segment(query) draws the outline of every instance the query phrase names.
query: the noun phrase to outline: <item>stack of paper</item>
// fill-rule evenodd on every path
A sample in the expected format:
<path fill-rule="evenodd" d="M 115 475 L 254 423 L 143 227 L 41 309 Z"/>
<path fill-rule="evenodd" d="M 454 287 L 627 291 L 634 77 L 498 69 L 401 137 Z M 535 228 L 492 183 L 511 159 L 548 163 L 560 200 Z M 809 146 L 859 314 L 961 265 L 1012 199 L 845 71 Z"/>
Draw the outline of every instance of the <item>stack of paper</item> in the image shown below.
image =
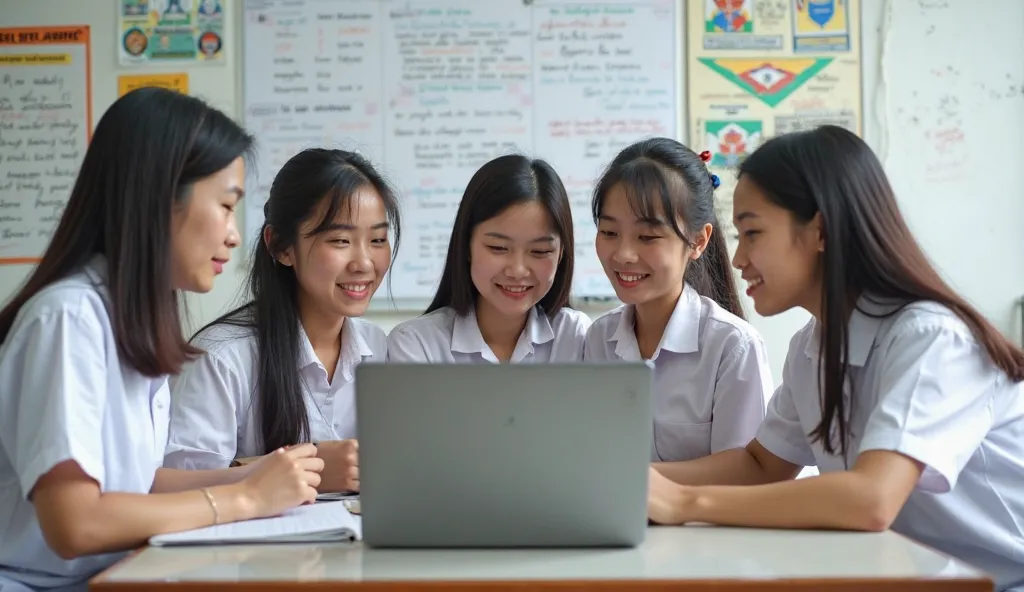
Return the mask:
<path fill-rule="evenodd" d="M 153 536 L 148 543 L 153 546 L 243 544 L 298 542 L 317 542 L 362 540 L 361 519 L 352 515 L 342 503 L 317 503 L 292 509 L 279 516 L 211 526 L 193 530 Z"/>

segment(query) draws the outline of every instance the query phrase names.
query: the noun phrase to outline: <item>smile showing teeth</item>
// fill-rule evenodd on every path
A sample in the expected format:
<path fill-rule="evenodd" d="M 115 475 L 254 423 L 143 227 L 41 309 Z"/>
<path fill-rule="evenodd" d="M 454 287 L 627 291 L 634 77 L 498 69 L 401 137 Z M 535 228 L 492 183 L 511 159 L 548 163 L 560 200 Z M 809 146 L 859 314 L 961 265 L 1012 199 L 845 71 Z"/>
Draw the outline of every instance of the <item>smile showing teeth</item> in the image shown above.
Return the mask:
<path fill-rule="evenodd" d="M 509 292 L 517 293 L 521 293 L 525 292 L 531 288 L 531 286 L 507 286 L 498 284 L 500 288 Z"/>
<path fill-rule="evenodd" d="M 369 284 L 339 284 L 344 290 L 352 292 L 363 292 L 369 288 Z"/>
<path fill-rule="evenodd" d="M 749 288 L 754 288 L 764 283 L 764 280 L 761 278 L 755 278 L 747 280 Z"/>
<path fill-rule="evenodd" d="M 617 271 L 617 277 L 621 280 L 625 282 L 636 282 L 646 278 L 649 274 L 625 274 Z"/>

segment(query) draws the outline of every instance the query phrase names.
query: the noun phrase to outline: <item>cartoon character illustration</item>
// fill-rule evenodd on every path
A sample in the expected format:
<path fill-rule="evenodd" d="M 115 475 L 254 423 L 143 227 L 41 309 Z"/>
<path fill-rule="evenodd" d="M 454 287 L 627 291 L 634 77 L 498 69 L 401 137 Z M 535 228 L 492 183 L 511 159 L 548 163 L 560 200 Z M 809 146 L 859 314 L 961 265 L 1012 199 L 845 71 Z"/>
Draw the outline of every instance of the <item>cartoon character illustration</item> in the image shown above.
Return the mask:
<path fill-rule="evenodd" d="M 222 42 L 221 38 L 217 33 L 210 31 L 206 31 L 199 37 L 198 44 L 199 51 L 207 59 L 214 59 L 222 47 Z"/>
<path fill-rule="evenodd" d="M 746 8 L 747 3 L 743 0 L 714 0 L 715 9 L 712 16 L 708 21 L 708 25 L 719 31 L 726 32 L 750 31 L 751 18 Z"/>
<path fill-rule="evenodd" d="M 144 32 L 138 28 L 130 28 L 125 34 L 123 38 L 123 48 L 130 56 L 139 56 L 144 53 L 148 46 L 148 39 Z"/>

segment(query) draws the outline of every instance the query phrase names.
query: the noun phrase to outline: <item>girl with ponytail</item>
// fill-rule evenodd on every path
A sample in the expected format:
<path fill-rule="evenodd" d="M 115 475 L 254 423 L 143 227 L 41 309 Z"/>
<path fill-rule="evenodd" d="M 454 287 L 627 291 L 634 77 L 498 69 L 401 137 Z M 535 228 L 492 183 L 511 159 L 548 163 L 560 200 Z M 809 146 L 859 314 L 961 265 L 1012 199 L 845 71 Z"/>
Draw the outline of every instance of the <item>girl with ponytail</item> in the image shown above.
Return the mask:
<path fill-rule="evenodd" d="M 685 461 L 744 446 L 751 440 L 765 414 L 765 406 L 773 387 L 763 339 L 744 319 L 727 250 L 715 211 L 714 192 L 719 180 L 706 169 L 707 153 L 699 155 L 674 140 L 656 137 L 626 147 L 608 167 L 597 186 L 592 201 L 592 213 L 598 228 L 596 252 L 618 298 L 625 304 L 596 320 L 588 333 L 584 353 L 585 361 L 650 360 L 655 366 L 653 462 Z"/>

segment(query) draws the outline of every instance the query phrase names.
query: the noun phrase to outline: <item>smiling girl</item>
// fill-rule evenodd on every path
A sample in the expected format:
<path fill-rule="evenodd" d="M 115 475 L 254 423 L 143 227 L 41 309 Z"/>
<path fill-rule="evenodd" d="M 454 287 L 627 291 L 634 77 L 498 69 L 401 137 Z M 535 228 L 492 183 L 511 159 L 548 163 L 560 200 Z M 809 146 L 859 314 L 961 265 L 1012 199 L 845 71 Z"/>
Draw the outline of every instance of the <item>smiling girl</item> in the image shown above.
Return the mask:
<path fill-rule="evenodd" d="M 360 362 L 386 360 L 386 337 L 380 328 L 358 318 L 363 315 L 392 262 L 391 232 L 398 247 L 399 211 L 396 196 L 369 162 L 357 154 L 338 150 L 308 149 L 289 159 L 274 180 L 264 209 L 265 222 L 254 253 L 249 283 L 253 301 L 221 317 L 199 332 L 193 341 L 207 353 L 186 367 L 172 385 L 171 429 L 165 462 L 169 466 L 188 468 L 216 468 L 284 446 L 313 441 L 325 464 L 320 491 L 353 491 L 359 488 L 353 372 Z"/>
<path fill-rule="evenodd" d="M 509 154 L 488 162 L 471 179 L 459 206 L 439 287 L 433 300 L 424 315 L 396 326 L 388 336 L 389 360 L 397 362 L 571 362 L 581 360 L 584 339 L 590 322 L 586 315 L 567 307 L 572 281 L 574 257 L 573 227 L 568 197 L 560 178 L 546 162 Z"/>
<path fill-rule="evenodd" d="M 654 365 L 654 444 L 651 461 L 681 461 L 747 445 L 761 421 L 773 386 L 764 345 L 758 333 L 744 320 L 726 248 L 715 211 L 713 193 L 717 182 L 698 155 L 673 139 L 657 138 L 640 142 L 624 149 L 609 166 L 595 190 L 591 211 L 598 226 L 597 255 L 623 306 L 595 320 L 586 341 L 585 360 L 589 362 L 651 360 Z"/>
<path fill-rule="evenodd" d="M 1024 390 L 1024 355 L 942 280 L 907 227 L 881 163 L 860 138 L 841 127 L 823 126 L 812 131 L 780 136 L 765 143 L 742 163 L 734 200 L 734 219 L 741 238 L 733 261 L 748 281 L 757 312 L 769 317 L 799 306 L 813 317 L 791 340 L 780 387 L 771 400 L 765 420 L 747 447 L 661 468 L 650 473 L 649 514 L 658 523 L 702 522 L 758 527 L 879 531 L 890 528 L 993 574 L 997 591 L 1024 588 Z M 822 475 L 794 480 L 801 467 L 816 464 Z"/>

